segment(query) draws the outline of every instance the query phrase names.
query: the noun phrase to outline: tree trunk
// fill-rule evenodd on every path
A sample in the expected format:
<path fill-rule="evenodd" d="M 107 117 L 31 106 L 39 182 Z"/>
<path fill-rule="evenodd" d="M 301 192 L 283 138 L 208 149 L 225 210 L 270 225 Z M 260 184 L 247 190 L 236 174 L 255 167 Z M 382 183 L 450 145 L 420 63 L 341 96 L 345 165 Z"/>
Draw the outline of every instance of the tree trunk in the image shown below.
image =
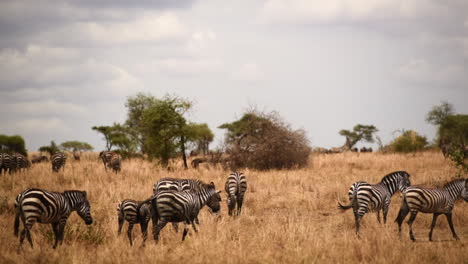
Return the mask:
<path fill-rule="evenodd" d="M 181 138 L 181 148 L 183 161 L 184 165 L 184 169 L 188 169 L 186 153 L 184 152 L 186 152 L 185 147 L 185 136 L 182 135 Z"/>

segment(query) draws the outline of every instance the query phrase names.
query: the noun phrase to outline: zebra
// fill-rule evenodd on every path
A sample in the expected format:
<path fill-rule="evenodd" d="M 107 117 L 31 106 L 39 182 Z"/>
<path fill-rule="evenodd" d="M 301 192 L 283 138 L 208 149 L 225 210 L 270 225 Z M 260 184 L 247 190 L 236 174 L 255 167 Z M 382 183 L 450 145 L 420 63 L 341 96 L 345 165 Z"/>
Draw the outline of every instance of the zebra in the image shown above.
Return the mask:
<path fill-rule="evenodd" d="M 233 215 L 236 204 L 237 202 L 237 215 L 241 214 L 241 210 L 245 193 L 247 189 L 247 182 L 245 177 L 243 173 L 235 172 L 229 175 L 226 181 L 225 186 L 225 190 L 228 196 L 227 201 L 229 211 L 229 215 Z"/>
<path fill-rule="evenodd" d="M 410 184 L 410 175 L 405 171 L 395 171 L 383 177 L 380 183 L 373 185 L 363 181 L 360 181 L 353 183 L 348 192 L 350 203 L 349 205 L 343 205 L 338 201 L 338 208 L 344 211 L 353 208 L 355 219 L 356 229 L 356 233 L 359 234 L 360 225 L 360 221 L 367 211 L 377 211 L 377 219 L 380 224 L 380 209 L 383 213 L 384 223 L 386 222 L 392 195 L 398 190 L 402 193 Z"/>
<path fill-rule="evenodd" d="M 199 191 L 201 187 L 205 185 L 205 183 L 199 180 L 193 179 L 184 179 L 165 177 L 167 178 L 162 178 L 155 183 L 153 187 L 153 194 L 157 195 L 156 194 L 160 192 L 167 191 Z M 172 223 L 174 229 L 177 234 L 178 231 L 178 223 Z M 194 223 L 199 224 L 198 217 L 195 217 Z"/>
<path fill-rule="evenodd" d="M 86 191 L 68 190 L 61 193 L 32 188 L 29 188 L 18 195 L 15 201 L 15 209 L 16 213 L 14 225 L 14 234 L 18 237 L 20 217 L 25 228 L 21 231 L 20 242 L 18 249 L 21 249 L 25 236 L 33 249 L 33 244 L 30 231 L 34 223 L 51 224 L 55 238 L 54 249 L 57 247 L 58 243 L 62 244 L 63 240 L 64 230 L 65 225 L 68 218 L 73 211 L 77 211 L 78 215 L 83 219 L 86 225 L 92 224 L 93 220 L 91 216 L 91 210 Z"/>
<path fill-rule="evenodd" d="M 6 174 L 8 170 L 9 175 L 10 174 L 12 174 L 16 172 L 17 166 L 16 157 L 13 155 L 12 155 L 5 153 L 0 153 L 1 159 L 2 160 L 0 169 L 0 173 L 1 175 L 2 171 Z"/>
<path fill-rule="evenodd" d="M 147 203 L 143 204 L 134 200 L 129 199 L 125 199 L 119 203 L 117 208 L 118 214 L 118 235 L 120 235 L 124 222 L 128 220 L 129 224 L 127 232 L 130 245 L 133 245 L 132 232 L 134 224 L 140 224 L 141 230 L 143 234 L 143 244 L 147 239 L 147 231 L 148 223 L 151 217 L 151 205 Z M 138 214 L 137 209 L 140 204 L 141 204 Z"/>
<path fill-rule="evenodd" d="M 58 172 L 62 167 L 64 171 L 66 161 L 66 157 L 64 153 L 58 152 L 51 156 L 51 160 L 52 168 L 53 172 Z"/>
<path fill-rule="evenodd" d="M 121 157 L 118 153 L 114 153 L 111 158 L 109 163 L 107 164 L 110 169 L 117 173 L 121 171 L 121 162 L 122 158 Z"/>
<path fill-rule="evenodd" d="M 154 239 L 158 241 L 160 232 L 168 222 L 176 223 L 181 222 L 185 224 L 182 238 L 184 241 L 188 231 L 187 225 L 191 225 L 194 231 L 198 232 L 194 222 L 201 208 L 206 204 L 209 208 L 212 214 L 218 215 L 220 211 L 221 196 L 218 194 L 222 191 L 216 191 L 213 181 L 209 184 L 205 184 L 201 185 L 199 190 L 193 191 L 165 191 L 159 192 L 141 203 L 146 203 L 151 202 L 152 210 L 153 232 Z"/>
<path fill-rule="evenodd" d="M 12 156 L 15 158 L 16 162 L 16 169 L 19 170 L 23 169 L 27 169 L 31 166 L 31 162 L 27 159 L 27 157 L 19 153 L 14 153 Z"/>
<path fill-rule="evenodd" d="M 99 154 L 99 156 L 103 162 L 105 170 L 107 170 L 108 167 L 112 158 L 116 153 L 111 151 L 101 151 Z"/>
<path fill-rule="evenodd" d="M 441 188 L 427 188 L 419 186 L 409 186 L 403 193 L 403 199 L 400 210 L 396 219 L 398 225 L 399 233 L 401 233 L 401 225 L 408 213 L 412 213 L 408 222 L 409 228 L 409 235 L 411 240 L 415 241 L 412 229 L 412 225 L 418 213 L 418 212 L 427 213 L 432 213 L 433 217 L 431 227 L 429 234 L 429 241 L 432 241 L 432 233 L 439 215 L 444 214 L 446 217 L 454 239 L 459 240 L 452 223 L 452 211 L 455 202 L 460 196 L 468 203 L 468 178 L 450 181 Z"/>

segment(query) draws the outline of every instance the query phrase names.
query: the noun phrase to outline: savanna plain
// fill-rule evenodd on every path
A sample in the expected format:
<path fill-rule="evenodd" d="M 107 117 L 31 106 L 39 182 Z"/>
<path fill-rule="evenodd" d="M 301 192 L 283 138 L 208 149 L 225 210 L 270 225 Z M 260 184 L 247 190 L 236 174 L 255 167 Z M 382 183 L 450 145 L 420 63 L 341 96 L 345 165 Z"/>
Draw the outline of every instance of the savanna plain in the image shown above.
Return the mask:
<path fill-rule="evenodd" d="M 441 186 L 458 173 L 439 152 L 425 152 L 412 154 L 348 153 L 325 155 L 311 155 L 308 168 L 293 170 L 254 171 L 244 170 L 248 183 L 242 214 L 237 217 L 228 217 L 224 184 L 229 171 L 203 164 L 197 169 L 165 171 L 144 160 L 123 160 L 121 173 L 117 174 L 105 170 L 96 153 L 84 154 L 81 161 L 75 161 L 69 156 L 64 172 L 52 173 L 50 163 L 34 164 L 29 170 L 11 175 L 0 175 L 0 263 L 219 263 L 435 263 L 468 263 L 468 203 L 458 200 L 453 211 L 453 219 L 460 241 L 453 240 L 445 217 L 440 217 L 434 232 L 434 242 L 428 242 L 428 234 L 432 216 L 428 214 L 419 214 L 413 226 L 417 242 L 410 241 L 406 221 L 400 238 L 395 220 L 400 204 L 400 195 L 398 191 L 393 197 L 387 224 L 379 224 L 375 213 L 367 213 L 362 221 L 360 238 L 356 236 L 352 211 L 340 212 L 337 208 L 338 199 L 348 204 L 347 192 L 353 181 L 362 180 L 377 184 L 385 174 L 398 170 L 410 172 L 412 184 L 430 186 Z M 134 247 L 129 245 L 126 235 L 127 223 L 121 236 L 117 236 L 117 205 L 120 200 L 127 198 L 142 200 L 151 196 L 153 184 L 162 177 L 193 178 L 215 183 L 217 189 L 222 190 L 222 211 L 220 217 L 215 218 L 204 208 L 199 215 L 200 223 L 198 234 L 191 231 L 185 241 L 181 242 L 181 230 L 177 234 L 169 224 L 161 231 L 159 244 L 154 243 L 149 226 L 150 236 L 144 248 L 139 226 L 134 227 Z M 35 224 L 31 233 L 35 246 L 32 250 L 26 240 L 22 251 L 16 252 L 20 240 L 13 235 L 14 201 L 16 195 L 28 187 L 33 187 L 62 192 L 71 189 L 86 190 L 92 207 L 93 224 L 87 227 L 76 213 L 72 213 L 67 223 L 63 245 L 52 250 L 53 239 L 51 225 Z"/>

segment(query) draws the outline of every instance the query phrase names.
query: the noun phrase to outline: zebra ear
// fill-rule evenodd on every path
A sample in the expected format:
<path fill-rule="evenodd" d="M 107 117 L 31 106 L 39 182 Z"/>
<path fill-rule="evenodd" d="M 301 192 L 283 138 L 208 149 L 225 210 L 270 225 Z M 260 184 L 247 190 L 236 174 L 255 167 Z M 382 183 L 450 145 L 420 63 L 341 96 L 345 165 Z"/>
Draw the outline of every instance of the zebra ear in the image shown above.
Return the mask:
<path fill-rule="evenodd" d="M 210 182 L 211 187 L 212 186 L 216 186 L 214 184 L 214 182 Z"/>

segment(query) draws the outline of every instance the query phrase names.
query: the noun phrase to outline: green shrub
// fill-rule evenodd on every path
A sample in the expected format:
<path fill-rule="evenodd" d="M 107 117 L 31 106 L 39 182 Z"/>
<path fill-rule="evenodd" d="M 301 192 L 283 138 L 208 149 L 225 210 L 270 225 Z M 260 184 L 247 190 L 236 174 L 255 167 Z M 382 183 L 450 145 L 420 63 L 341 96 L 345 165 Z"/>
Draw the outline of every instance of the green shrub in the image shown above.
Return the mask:
<path fill-rule="evenodd" d="M 423 150 L 427 147 L 428 143 L 427 138 L 424 136 L 419 135 L 418 133 L 412 130 L 407 130 L 409 131 L 405 131 L 391 143 L 390 142 L 390 147 L 391 151 L 398 152 L 403 152 L 405 153 L 418 151 Z"/>

